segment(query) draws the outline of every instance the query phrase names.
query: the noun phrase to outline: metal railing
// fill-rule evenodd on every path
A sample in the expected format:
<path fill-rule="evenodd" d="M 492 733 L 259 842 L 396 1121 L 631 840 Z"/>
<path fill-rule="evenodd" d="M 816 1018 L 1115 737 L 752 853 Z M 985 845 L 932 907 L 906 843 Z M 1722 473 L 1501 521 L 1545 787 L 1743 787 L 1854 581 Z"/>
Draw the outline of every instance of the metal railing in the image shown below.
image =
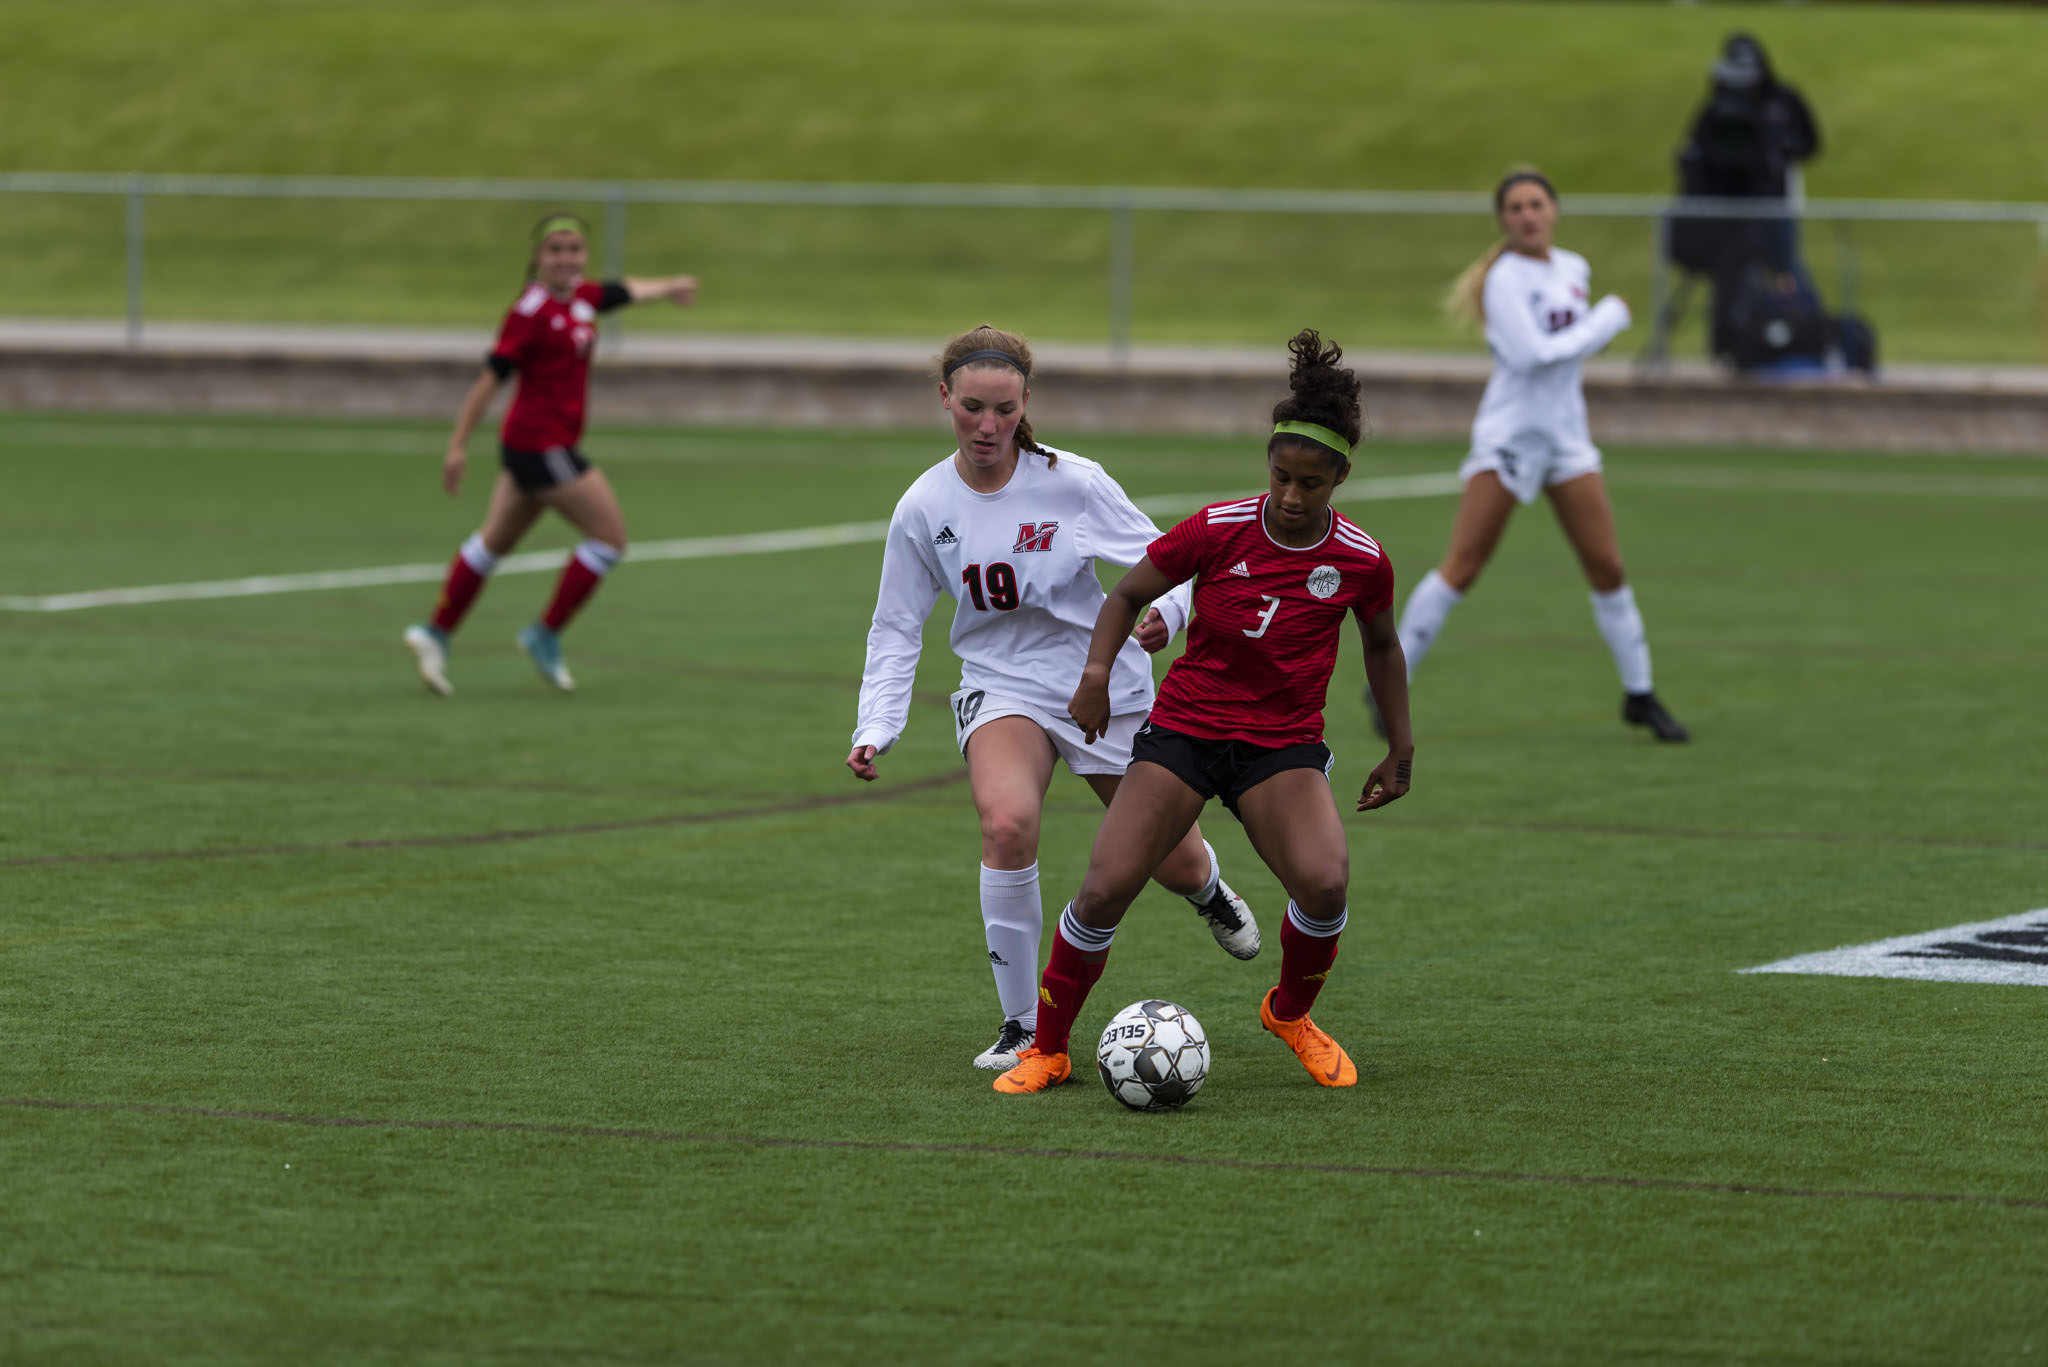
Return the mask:
<path fill-rule="evenodd" d="M 1109 229 L 1107 312 L 1111 354 L 1128 356 L 1131 345 L 1137 260 L 1133 219 L 1141 212 L 1378 216 L 1430 215 L 1491 216 L 1491 202 L 1485 193 L 838 182 L 562 180 L 0 172 L 0 193 L 125 198 L 126 337 L 139 346 L 145 320 L 147 203 L 155 197 L 314 200 L 561 201 L 603 204 L 604 273 L 623 274 L 630 205 L 660 205 L 1071 210 L 1105 214 Z M 1578 194 L 1569 199 L 1574 217 L 1646 219 L 1651 223 L 1652 307 L 1660 321 L 1668 313 L 1672 295 L 1667 230 L 1673 217 L 1891 224 L 2034 224 L 2043 337 L 2048 340 L 2048 202 L 1803 199 L 1796 194 L 1788 199 L 1687 199 L 1665 195 Z"/>

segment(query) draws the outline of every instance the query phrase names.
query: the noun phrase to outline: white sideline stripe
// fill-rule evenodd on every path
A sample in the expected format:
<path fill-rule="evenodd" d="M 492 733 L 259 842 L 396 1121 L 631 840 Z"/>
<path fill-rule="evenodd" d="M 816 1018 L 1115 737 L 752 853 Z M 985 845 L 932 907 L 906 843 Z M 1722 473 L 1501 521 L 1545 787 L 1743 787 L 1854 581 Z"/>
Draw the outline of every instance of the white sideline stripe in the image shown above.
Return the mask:
<path fill-rule="evenodd" d="M 1748 470 L 1724 467 L 1691 466 L 1606 473 L 1609 482 L 1630 486 L 1871 494 L 2048 497 L 2048 479 L 2033 477 L 1876 475 L 1810 470 Z M 43 612 L 440 581 L 446 563 L 423 563 L 345 570 L 97 590 L 42 596 L 0 596 L 0 611 Z M 886 536 L 887 522 L 860 522 L 720 537 L 691 538 L 634 544 L 626 558 L 635 562 L 687 559 L 802 550 L 876 542 Z M 1386 501 L 1444 496 L 1458 492 L 1460 484 L 1454 471 L 1352 479 L 1337 492 L 1337 502 Z M 1134 502 L 1152 517 L 1183 514 L 1242 494 L 1187 494 L 1155 495 Z M 567 550 L 510 555 L 499 562 L 497 574 L 540 572 L 560 567 Z"/>
<path fill-rule="evenodd" d="M 176 601 L 272 595 L 286 593 L 440 581 L 447 571 L 446 563 L 420 563 L 359 569 L 97 590 L 37 597 L 0 597 L 0 610 L 50 612 Z M 887 522 L 864 522 L 722 537 L 693 538 L 635 544 L 628 553 L 629 561 L 672 560 L 800 550 L 877 541 L 886 534 Z M 532 573 L 560 569 L 569 550 L 514 554 L 500 559 L 495 574 Z"/>

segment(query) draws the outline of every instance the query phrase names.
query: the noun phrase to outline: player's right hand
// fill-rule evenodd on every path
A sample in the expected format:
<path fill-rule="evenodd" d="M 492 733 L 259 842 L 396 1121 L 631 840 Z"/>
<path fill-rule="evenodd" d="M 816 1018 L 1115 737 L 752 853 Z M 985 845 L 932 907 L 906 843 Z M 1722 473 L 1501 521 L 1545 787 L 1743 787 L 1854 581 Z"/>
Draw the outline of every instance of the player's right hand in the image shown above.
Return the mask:
<path fill-rule="evenodd" d="M 451 445 L 444 458 L 442 473 L 442 483 L 445 491 L 451 495 L 457 494 L 466 469 L 467 460 L 466 451 L 463 447 Z"/>
<path fill-rule="evenodd" d="M 878 749 L 871 745 L 855 746 L 850 752 L 845 762 L 847 767 L 858 777 L 865 781 L 874 782 L 879 775 L 874 762 Z"/>
<path fill-rule="evenodd" d="M 1411 786 L 1412 748 L 1405 753 L 1390 752 L 1368 776 L 1361 790 L 1356 810 L 1361 812 L 1376 809 L 1397 800 L 1408 792 Z"/>

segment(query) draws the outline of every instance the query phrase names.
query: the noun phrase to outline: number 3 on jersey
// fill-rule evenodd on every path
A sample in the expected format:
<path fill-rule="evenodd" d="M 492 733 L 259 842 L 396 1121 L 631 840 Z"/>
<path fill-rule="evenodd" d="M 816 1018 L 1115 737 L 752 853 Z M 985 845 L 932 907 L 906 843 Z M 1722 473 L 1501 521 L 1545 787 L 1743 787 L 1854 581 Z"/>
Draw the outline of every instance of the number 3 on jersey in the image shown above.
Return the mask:
<path fill-rule="evenodd" d="M 1256 631 L 1245 627 L 1241 633 L 1252 639 L 1258 639 L 1264 636 L 1276 614 L 1281 602 L 1279 597 L 1260 595 L 1266 606 L 1263 612 L 1259 614 L 1259 625 Z"/>
<path fill-rule="evenodd" d="M 1014 610 L 1021 604 L 1015 572 L 1012 566 L 1003 562 L 989 564 L 984 577 L 983 568 L 978 564 L 970 564 L 962 570 L 963 583 L 976 609 L 983 611 L 993 608 L 1002 611 Z"/>

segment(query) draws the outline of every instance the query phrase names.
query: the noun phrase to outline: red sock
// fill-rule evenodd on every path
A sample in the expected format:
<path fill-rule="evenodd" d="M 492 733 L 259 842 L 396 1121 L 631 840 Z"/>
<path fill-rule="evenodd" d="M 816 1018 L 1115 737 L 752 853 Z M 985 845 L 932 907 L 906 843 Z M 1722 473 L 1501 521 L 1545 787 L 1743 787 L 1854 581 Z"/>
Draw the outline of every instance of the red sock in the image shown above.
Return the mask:
<path fill-rule="evenodd" d="M 431 623 L 444 633 L 453 633 L 488 580 L 473 568 L 459 551 L 451 563 Z"/>
<path fill-rule="evenodd" d="M 603 575 L 591 569 L 578 554 L 572 553 L 560 574 L 552 598 L 541 619 L 550 631 L 560 632 L 602 581 Z"/>
<path fill-rule="evenodd" d="M 1279 984 L 1272 1001 L 1272 1013 L 1281 1020 L 1295 1020 L 1308 1015 L 1337 955 L 1339 935 L 1315 936 L 1297 929 L 1291 914 L 1283 918 L 1281 928 L 1282 960 Z"/>
<path fill-rule="evenodd" d="M 1102 975 L 1108 950 L 1088 954 L 1072 945 L 1056 927 L 1048 962 L 1043 974 L 1034 1046 L 1044 1053 L 1068 1053 L 1072 1026 L 1090 991 Z"/>

